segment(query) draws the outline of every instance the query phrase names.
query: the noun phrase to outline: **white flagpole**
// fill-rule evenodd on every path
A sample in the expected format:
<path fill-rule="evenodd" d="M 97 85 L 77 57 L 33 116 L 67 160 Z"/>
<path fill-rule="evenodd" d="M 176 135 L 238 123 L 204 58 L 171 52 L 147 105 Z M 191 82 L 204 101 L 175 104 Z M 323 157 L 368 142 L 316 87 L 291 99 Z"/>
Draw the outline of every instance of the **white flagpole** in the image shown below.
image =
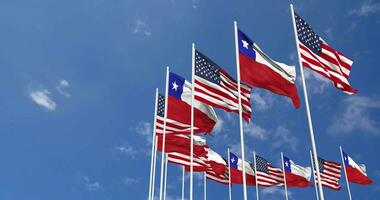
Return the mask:
<path fill-rule="evenodd" d="M 158 136 L 155 136 L 155 140 L 154 141 L 155 145 L 154 156 L 153 171 L 152 183 L 152 187 L 151 200 L 155 199 L 154 198 L 155 188 L 155 184 L 156 168 L 157 152 Z M 155 130 L 155 127 L 154 128 Z"/>
<path fill-rule="evenodd" d="M 163 189 L 164 173 L 165 155 L 165 147 L 166 129 L 166 124 L 168 100 L 168 93 L 169 71 L 169 67 L 167 66 L 166 70 L 166 74 L 165 99 L 165 107 L 163 127 L 163 139 L 162 144 L 161 163 L 161 168 L 160 185 L 160 189 L 159 200 L 163 200 Z"/>
<path fill-rule="evenodd" d="M 231 162 L 230 154 L 230 150 L 228 147 L 228 172 L 229 176 L 228 174 L 229 178 L 229 200 L 232 200 L 232 192 L 231 177 L 231 171 L 230 160 Z"/>
<path fill-rule="evenodd" d="M 207 200 L 207 183 L 206 178 L 207 180 L 206 173 L 207 172 L 204 172 L 204 200 Z"/>
<path fill-rule="evenodd" d="M 151 199 L 152 195 L 152 188 L 153 170 L 154 157 L 155 149 L 155 134 L 156 120 L 157 108 L 158 92 L 158 88 L 156 88 L 155 99 L 154 116 L 153 129 L 152 138 L 152 142 L 151 159 L 150 176 L 149 191 L 149 195 L 148 199 L 153 200 Z"/>
<path fill-rule="evenodd" d="M 315 175 L 315 168 L 313 160 L 312 152 L 310 150 L 310 156 L 312 168 L 312 170 L 314 181 L 314 186 L 316 194 L 316 199 L 319 200 L 318 190 L 317 185 L 317 183 Z"/>
<path fill-rule="evenodd" d="M 193 156 L 194 150 L 193 146 L 194 146 L 193 142 L 194 138 L 194 100 L 194 83 L 195 65 L 195 45 L 196 44 L 192 43 L 192 83 L 191 88 L 192 86 L 191 99 L 191 136 L 190 158 L 190 200 L 193 200 Z"/>
<path fill-rule="evenodd" d="M 308 120 L 308 124 L 310 133 L 311 142 L 312 146 L 313 158 L 317 166 L 318 166 L 318 160 L 317 151 L 314 136 L 312 121 L 309 105 L 308 96 L 307 92 L 306 85 L 302 63 L 300 57 L 300 52 L 298 43 L 299 43 L 297 35 L 297 31 L 295 21 L 293 5 L 291 4 L 290 4 L 293 26 L 294 30 L 294 34 L 296 42 L 297 51 L 298 55 L 299 66 L 301 74 L 301 78 L 303 87 L 306 110 Z M 318 186 L 320 198 L 322 200 L 324 200 L 323 190 L 322 188 L 321 181 L 318 181 Z M 320 180 L 320 172 L 318 167 L 316 169 L 318 180 Z"/>
<path fill-rule="evenodd" d="M 164 195 L 163 199 L 166 200 L 167 194 L 166 196 L 167 182 L 167 172 L 168 168 L 167 170 L 168 166 L 168 154 L 165 153 L 165 170 L 164 185 Z"/>
<path fill-rule="evenodd" d="M 184 196 L 185 186 L 184 187 L 185 183 L 185 166 L 182 166 L 182 200 L 184 200 Z"/>
<path fill-rule="evenodd" d="M 348 193 L 349 195 L 349 199 L 352 200 L 352 198 L 349 184 L 346 170 L 344 158 L 342 148 L 340 145 L 340 154 L 341 152 L 342 163 L 344 171 L 346 181 Z"/>
<path fill-rule="evenodd" d="M 288 200 L 288 198 L 287 186 L 286 177 L 285 170 L 284 161 L 283 152 L 281 152 L 282 167 L 283 171 L 284 182 L 285 196 L 286 200 Z"/>
<path fill-rule="evenodd" d="M 245 173 L 246 175 L 245 160 L 244 140 L 243 126 L 242 111 L 241 94 L 240 75 L 240 63 L 239 56 L 238 37 L 238 32 L 237 23 L 238 22 L 234 21 L 235 45 L 235 51 L 236 61 L 238 90 L 238 94 L 239 112 L 239 119 L 240 133 L 241 153 L 242 158 L 243 162 L 242 170 L 243 176 L 243 194 L 244 200 L 247 200 L 247 195 L 246 178 Z"/>
<path fill-rule="evenodd" d="M 253 152 L 254 158 L 254 166 L 255 176 L 256 192 L 256 200 L 259 200 L 259 189 L 258 185 L 259 187 L 258 183 L 257 174 L 256 159 L 256 153 L 255 151 Z M 243 162 L 245 162 L 244 160 Z M 245 166 L 245 163 L 244 164 Z"/>

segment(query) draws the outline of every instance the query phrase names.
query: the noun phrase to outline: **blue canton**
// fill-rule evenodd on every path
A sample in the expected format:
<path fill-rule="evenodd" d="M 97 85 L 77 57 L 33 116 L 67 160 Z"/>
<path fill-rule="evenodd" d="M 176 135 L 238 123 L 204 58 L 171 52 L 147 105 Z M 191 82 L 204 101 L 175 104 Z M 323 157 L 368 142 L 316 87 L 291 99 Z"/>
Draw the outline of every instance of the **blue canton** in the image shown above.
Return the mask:
<path fill-rule="evenodd" d="M 161 117 L 164 117 L 165 107 L 165 96 L 164 96 L 160 94 L 158 95 L 157 110 L 157 115 Z"/>
<path fill-rule="evenodd" d="M 255 43 L 245 34 L 240 30 L 238 30 L 238 39 L 239 53 L 241 53 L 251 58 L 251 59 L 256 60 L 256 53 L 253 49 L 253 44 Z M 243 45 L 247 45 L 247 44 L 244 44 L 244 42 L 248 43 L 248 47 Z"/>
<path fill-rule="evenodd" d="M 169 77 L 168 90 L 169 95 L 178 99 L 181 100 L 181 96 L 183 92 L 183 86 L 185 82 L 185 79 L 182 77 L 174 73 L 170 72 Z"/>
<path fill-rule="evenodd" d="M 295 13 L 295 19 L 297 31 L 297 35 L 300 42 L 303 44 L 314 53 L 318 55 L 321 53 L 322 49 L 322 40 L 320 40 L 320 38 L 304 20 Z"/>
<path fill-rule="evenodd" d="M 259 156 L 256 156 L 256 167 L 257 171 L 267 173 L 267 174 L 269 173 L 268 168 L 268 161 L 263 158 Z"/>
<path fill-rule="evenodd" d="M 198 51 L 196 51 L 195 54 L 195 75 L 196 75 L 206 80 L 219 85 L 221 80 L 220 77 L 220 67 L 204 55 Z"/>

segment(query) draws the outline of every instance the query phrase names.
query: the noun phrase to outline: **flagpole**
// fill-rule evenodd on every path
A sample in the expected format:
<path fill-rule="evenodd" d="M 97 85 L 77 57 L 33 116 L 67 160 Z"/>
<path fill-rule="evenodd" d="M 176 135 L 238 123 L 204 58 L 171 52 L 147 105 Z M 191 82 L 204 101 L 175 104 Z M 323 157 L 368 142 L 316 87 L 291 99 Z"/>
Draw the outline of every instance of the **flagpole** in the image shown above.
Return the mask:
<path fill-rule="evenodd" d="M 185 166 L 182 166 L 182 200 L 184 200 L 184 194 L 185 186 L 184 188 L 185 182 Z"/>
<path fill-rule="evenodd" d="M 152 189 L 151 200 L 155 199 L 154 198 L 155 188 L 155 183 L 156 169 L 157 151 L 158 137 L 156 134 L 154 142 L 155 144 L 154 158 L 153 169 L 152 185 Z M 155 127 L 154 128 L 155 130 Z"/>
<path fill-rule="evenodd" d="M 286 176 L 284 162 L 283 152 L 281 152 L 282 167 L 283 171 L 284 182 L 285 196 L 286 200 L 288 200 L 287 184 L 286 180 Z"/>
<path fill-rule="evenodd" d="M 193 141 L 194 137 L 194 87 L 195 89 L 194 84 L 195 64 L 195 45 L 196 44 L 192 43 L 192 82 L 191 101 L 191 133 L 190 156 L 190 196 L 190 200 L 193 200 L 193 156 L 194 150 L 193 145 L 194 147 Z"/>
<path fill-rule="evenodd" d="M 295 21 L 293 5 L 291 4 L 290 4 L 293 26 L 294 30 L 294 34 L 296 42 L 297 51 L 298 55 L 299 66 L 301 74 L 301 78 L 303 87 L 306 110 L 308 120 L 308 124 L 310 133 L 311 142 L 312 146 L 313 158 L 317 166 L 319 166 L 318 163 L 318 159 L 316 146 L 314 136 L 313 128 L 310 110 L 309 105 L 308 96 L 307 92 L 306 85 L 302 63 L 300 57 L 300 52 L 298 44 L 297 31 Z M 323 190 L 322 188 L 321 181 L 318 181 L 318 186 L 320 197 L 321 200 L 324 200 Z M 318 180 L 320 180 L 320 174 L 319 167 L 316 168 L 316 169 Z"/>
<path fill-rule="evenodd" d="M 161 162 L 161 166 L 160 185 L 160 189 L 159 200 L 163 200 L 163 190 L 164 172 L 165 153 L 165 147 L 166 129 L 166 121 L 167 115 L 168 97 L 169 71 L 169 66 L 167 66 L 166 71 L 165 96 L 165 108 L 163 126 L 163 138 L 162 145 Z"/>
<path fill-rule="evenodd" d="M 164 185 L 164 195 L 163 199 L 166 200 L 167 194 L 166 196 L 167 182 L 167 176 L 168 160 L 168 155 L 169 154 L 165 153 L 165 170 Z"/>
<path fill-rule="evenodd" d="M 241 153 L 242 158 L 243 162 L 244 163 L 242 168 L 243 178 L 243 190 L 244 200 L 247 200 L 247 195 L 246 178 L 245 173 L 246 175 L 245 160 L 244 140 L 243 127 L 242 111 L 241 94 L 240 75 L 240 63 L 239 56 L 238 37 L 238 32 L 237 23 L 238 22 L 234 21 L 235 45 L 235 53 L 236 59 L 237 77 L 238 93 L 239 113 L 239 119 L 240 133 Z"/>
<path fill-rule="evenodd" d="M 352 198 L 349 184 L 346 170 L 345 163 L 343 155 L 343 151 L 341 146 L 340 145 L 340 150 L 342 162 L 345 176 L 347 188 L 349 196 L 349 199 L 352 200 Z"/>
<path fill-rule="evenodd" d="M 206 178 L 206 172 L 204 172 L 204 200 L 207 200 L 207 184 L 206 180 L 207 176 Z"/>
<path fill-rule="evenodd" d="M 259 200 L 259 190 L 257 176 L 256 160 L 256 153 L 255 151 L 253 152 L 254 158 L 254 166 L 255 176 L 256 192 L 256 200 Z M 244 164 L 242 165 L 245 165 L 245 161 L 243 161 Z"/>
<path fill-rule="evenodd" d="M 319 200 L 318 190 L 317 185 L 317 183 L 315 175 L 315 168 L 313 160 L 312 152 L 310 150 L 309 153 L 310 151 L 310 156 L 312 168 L 314 182 L 314 186 L 316 194 L 317 200 Z"/>
<path fill-rule="evenodd" d="M 230 159 L 231 161 L 230 154 L 230 150 L 228 147 L 228 168 L 229 184 L 229 200 L 232 200 L 232 192 L 231 177 L 231 172 Z"/>
<path fill-rule="evenodd" d="M 151 159 L 150 176 L 149 191 L 149 195 L 148 199 L 153 200 L 151 199 L 152 193 L 152 188 L 153 170 L 154 155 L 155 145 L 155 132 L 156 122 L 157 106 L 158 92 L 158 88 L 156 88 L 155 94 L 155 98 L 154 115 L 153 129 L 152 138 L 152 142 Z"/>

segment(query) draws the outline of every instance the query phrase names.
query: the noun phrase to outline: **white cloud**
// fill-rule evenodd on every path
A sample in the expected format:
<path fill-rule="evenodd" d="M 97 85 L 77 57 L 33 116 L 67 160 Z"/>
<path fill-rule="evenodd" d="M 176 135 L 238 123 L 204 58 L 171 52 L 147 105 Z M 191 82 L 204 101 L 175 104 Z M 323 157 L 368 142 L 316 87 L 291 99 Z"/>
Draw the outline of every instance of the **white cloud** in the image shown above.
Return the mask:
<path fill-rule="evenodd" d="M 266 140 L 270 134 L 270 131 L 269 131 L 265 129 L 260 126 L 253 123 L 249 123 L 251 124 L 244 124 L 244 133 L 248 136 L 258 139 L 262 140 Z"/>
<path fill-rule="evenodd" d="M 258 92 L 256 89 L 251 95 L 251 102 L 253 109 L 260 110 L 266 110 L 272 107 L 273 105 L 274 99 L 273 94 L 270 94 L 266 92 L 264 93 Z"/>
<path fill-rule="evenodd" d="M 315 72 L 308 69 L 304 68 L 304 72 L 306 83 L 308 90 L 312 92 L 314 94 L 322 94 L 326 91 L 327 87 L 332 86 L 330 80 Z M 301 78 L 300 75 L 299 78 Z"/>
<path fill-rule="evenodd" d="M 87 176 L 84 176 L 83 178 L 86 188 L 86 190 L 91 191 L 95 191 L 99 189 L 100 187 L 100 183 L 98 181 L 92 182 L 90 180 Z"/>
<path fill-rule="evenodd" d="M 354 130 L 375 135 L 380 135 L 380 130 L 379 128 L 380 122 L 373 119 L 370 114 L 372 110 L 376 110 L 380 108 L 380 101 L 367 97 L 359 96 L 351 96 L 343 100 L 341 108 L 339 112 L 334 116 L 332 120 L 332 124 L 328 128 L 328 132 L 334 134 L 347 134 L 354 131 Z"/>
<path fill-rule="evenodd" d="M 279 195 L 284 196 L 285 194 L 285 192 L 284 187 L 279 187 L 273 186 L 275 187 L 270 187 L 264 188 L 260 190 L 263 196 L 272 196 L 276 195 L 277 196 Z M 288 190 L 288 197 L 290 197 L 294 194 L 292 192 Z"/>
<path fill-rule="evenodd" d="M 39 89 L 31 91 L 29 95 L 32 100 L 38 105 L 43 107 L 51 111 L 53 111 L 55 110 L 57 105 L 50 97 L 50 93 L 48 90 L 44 89 Z"/>
<path fill-rule="evenodd" d="M 146 22 L 140 19 L 138 19 L 137 21 L 136 19 L 132 32 L 134 34 L 142 34 L 148 37 L 150 37 L 152 34 L 150 27 L 148 26 Z"/>
<path fill-rule="evenodd" d="M 121 153 L 125 154 L 132 158 L 135 158 L 135 156 L 137 153 L 137 152 L 134 148 L 133 146 L 126 144 L 121 146 L 116 146 L 115 149 L 116 149 Z"/>
<path fill-rule="evenodd" d="M 123 179 L 123 183 L 126 185 L 132 185 L 136 184 L 140 182 L 140 180 L 135 178 L 129 177 L 124 177 Z"/>
<path fill-rule="evenodd" d="M 292 135 L 290 131 L 286 128 L 282 126 L 278 126 L 274 135 L 274 139 L 272 145 L 273 148 L 279 148 L 283 146 L 287 146 L 288 147 L 294 152 L 295 152 L 299 141 L 298 140 L 296 136 Z"/>
<path fill-rule="evenodd" d="M 66 97 L 71 97 L 71 93 L 70 95 L 69 93 L 64 91 L 64 89 L 70 87 L 70 85 L 68 81 L 63 79 L 62 80 L 61 79 L 56 87 L 57 91 L 62 95 Z"/>
<path fill-rule="evenodd" d="M 217 134 L 221 133 L 221 132 L 223 129 L 224 120 L 219 117 L 217 122 L 214 127 L 213 132 L 213 133 Z"/>
<path fill-rule="evenodd" d="M 333 40 L 334 39 L 332 33 L 332 28 L 331 27 L 326 29 L 325 28 L 324 32 L 330 40 Z"/>
<path fill-rule="evenodd" d="M 153 143 L 152 142 L 152 136 L 153 132 L 152 127 L 152 123 L 146 122 L 140 122 L 136 128 L 135 127 L 135 131 L 145 137 L 149 144 Z"/>
<path fill-rule="evenodd" d="M 364 1 L 358 9 L 354 9 L 350 11 L 349 12 L 350 15 L 364 16 L 368 16 L 372 14 L 376 14 L 376 13 L 380 12 L 380 3 L 372 3 L 372 1 Z"/>

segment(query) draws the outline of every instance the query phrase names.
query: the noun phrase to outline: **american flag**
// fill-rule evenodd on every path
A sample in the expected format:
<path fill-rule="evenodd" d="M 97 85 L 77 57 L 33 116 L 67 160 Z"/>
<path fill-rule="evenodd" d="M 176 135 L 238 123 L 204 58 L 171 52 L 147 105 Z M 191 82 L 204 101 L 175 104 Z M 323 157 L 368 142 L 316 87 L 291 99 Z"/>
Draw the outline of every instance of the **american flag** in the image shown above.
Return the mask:
<path fill-rule="evenodd" d="M 168 162 L 174 163 L 177 164 L 184 166 L 188 168 L 190 167 L 191 161 L 190 153 L 188 154 L 181 153 L 175 152 L 171 152 L 173 153 L 167 153 L 168 157 Z M 193 155 L 193 170 L 196 171 L 204 171 L 208 169 L 207 158 L 207 156 L 203 156 Z"/>
<path fill-rule="evenodd" d="M 208 171 L 207 169 L 206 174 L 207 179 L 213 180 L 219 183 L 224 184 L 229 184 L 229 179 L 227 170 L 224 174 L 218 174 L 213 171 L 209 170 Z"/>
<path fill-rule="evenodd" d="M 172 119 L 167 118 L 166 121 L 166 132 L 167 134 L 178 133 L 190 133 L 191 128 L 191 124 L 185 124 Z M 165 96 L 164 96 L 160 94 L 158 96 L 157 102 L 156 129 L 156 133 L 163 133 L 164 122 L 165 104 Z M 195 133 L 199 132 L 199 128 L 195 127 L 194 128 L 194 133 Z"/>
<path fill-rule="evenodd" d="M 218 108 L 223 109 L 229 112 L 239 112 L 238 97 L 238 87 L 237 83 L 226 71 L 221 68 L 210 59 L 197 50 L 195 53 L 195 99 L 207 104 Z M 250 102 L 251 88 L 245 84 L 241 84 L 241 98 L 243 110 L 243 116 L 246 121 L 249 122 L 252 110 Z"/>
<path fill-rule="evenodd" d="M 341 164 L 332 161 L 328 161 L 321 158 L 318 158 L 319 169 L 320 173 L 321 180 L 321 184 L 326 187 L 336 190 L 340 190 L 341 188 L 340 184 L 339 186 L 339 181 L 341 177 Z M 316 174 L 315 173 L 315 178 L 317 183 L 318 183 L 318 179 Z"/>
<path fill-rule="evenodd" d="M 276 185 L 280 185 L 284 183 L 284 179 L 282 170 L 280 168 L 274 167 L 265 159 L 261 157 L 256 155 L 256 168 L 257 184 L 261 186 L 265 186 L 267 187 Z"/>
<path fill-rule="evenodd" d="M 298 39 L 298 43 L 301 59 L 302 65 L 308 67 L 314 71 L 329 79 L 333 82 L 334 86 L 348 94 L 352 94 L 357 92 L 357 90 L 351 87 L 348 81 L 348 79 L 353 61 L 344 55 L 340 52 L 332 48 L 317 34 L 313 30 L 308 24 L 308 23 L 295 13 L 294 12 Z"/>

